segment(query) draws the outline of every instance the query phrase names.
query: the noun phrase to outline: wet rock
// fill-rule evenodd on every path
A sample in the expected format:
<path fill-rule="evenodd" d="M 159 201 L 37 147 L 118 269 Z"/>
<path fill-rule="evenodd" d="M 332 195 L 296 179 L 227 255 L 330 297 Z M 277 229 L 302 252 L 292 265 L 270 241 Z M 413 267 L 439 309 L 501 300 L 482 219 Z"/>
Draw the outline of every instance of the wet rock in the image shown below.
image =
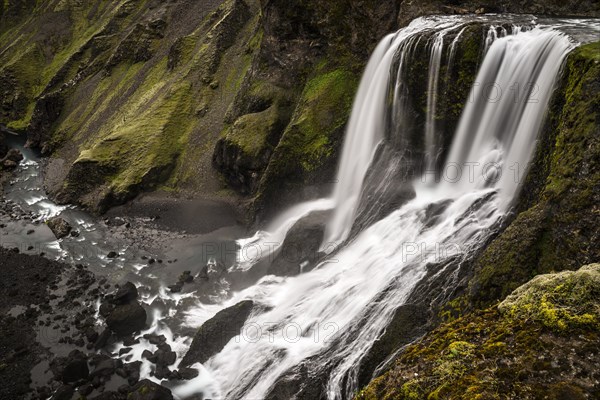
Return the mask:
<path fill-rule="evenodd" d="M 92 385 L 90 384 L 86 384 L 84 385 L 79 387 L 77 391 L 78 391 L 80 395 L 85 396 L 86 396 L 92 393 L 94 389 Z"/>
<path fill-rule="evenodd" d="M 54 234 L 57 239 L 61 239 L 69 235 L 72 229 L 69 223 L 63 219 L 59 217 L 55 217 L 47 221 L 47 225 Z"/>
<path fill-rule="evenodd" d="M 169 290 L 173 293 L 177 293 L 181 292 L 183 288 L 183 284 L 179 282 L 178 283 L 168 286 Z"/>
<path fill-rule="evenodd" d="M 182 368 L 177 371 L 179 376 L 179 379 L 184 380 L 190 380 L 196 378 L 199 374 L 198 370 L 197 370 L 193 368 Z"/>
<path fill-rule="evenodd" d="M 110 313 L 106 319 L 106 322 L 109 328 L 119 336 L 126 336 L 143 329 L 145 326 L 147 314 L 144 308 L 137 302 L 135 303 L 127 304 L 118 306 Z"/>
<path fill-rule="evenodd" d="M 401 306 L 396 310 L 392 319 L 383 335 L 375 341 L 372 347 L 368 350 L 361 363 L 358 373 L 358 380 L 361 387 L 367 385 L 371 379 L 373 373 L 380 364 L 391 354 L 397 349 L 410 343 L 425 333 L 427 328 L 428 308 L 422 305 L 406 304 Z"/>
<path fill-rule="evenodd" d="M 145 379 L 137 383 L 136 385 L 132 387 L 127 396 L 127 400 L 173 400 L 173 397 L 169 389 L 166 388 L 155 383 Z"/>
<path fill-rule="evenodd" d="M 125 400 L 125 398 L 123 394 L 116 392 L 110 391 L 108 392 L 104 392 L 100 394 L 89 399 L 90 400 Z"/>
<path fill-rule="evenodd" d="M 155 353 L 157 359 L 156 361 L 157 365 L 165 366 L 169 366 L 174 364 L 177 358 L 176 353 L 170 350 L 170 346 L 167 350 L 158 349 Z"/>
<path fill-rule="evenodd" d="M 64 386 L 59 387 L 52 397 L 51 400 L 71 400 L 74 394 L 74 390 L 72 386 L 66 385 L 62 385 Z"/>
<path fill-rule="evenodd" d="M 98 332 L 94 331 L 96 330 L 92 328 L 87 328 L 84 333 L 84 334 L 86 338 L 89 343 L 95 343 L 99 336 Z"/>
<path fill-rule="evenodd" d="M 133 349 L 130 347 L 125 347 L 119 350 L 119 356 L 126 354 L 127 354 Z"/>
<path fill-rule="evenodd" d="M 208 281 L 210 277 L 209 276 L 209 268 L 207 264 L 206 266 L 202 267 L 199 273 L 198 274 L 197 278 L 204 281 Z"/>
<path fill-rule="evenodd" d="M 138 298 L 138 292 L 136 287 L 132 282 L 127 282 L 119 288 L 113 297 L 112 302 L 114 304 L 121 305 L 130 303 Z"/>
<path fill-rule="evenodd" d="M 92 378 L 99 377 L 108 377 L 112 375 L 115 371 L 118 365 L 116 360 L 109 358 L 107 358 L 99 362 L 98 362 L 94 369 L 90 375 Z"/>
<path fill-rule="evenodd" d="M 146 339 L 152 344 L 157 345 L 159 345 L 166 342 L 166 337 L 163 335 L 159 335 L 147 334 L 143 336 Z"/>
<path fill-rule="evenodd" d="M 70 353 L 63 371 L 62 374 L 62 379 L 63 383 L 71 383 L 86 379 L 89 375 L 89 371 L 85 354 L 78 350 L 75 350 Z"/>
<path fill-rule="evenodd" d="M 10 170 L 16 168 L 22 159 L 23 161 L 23 156 L 19 150 L 15 149 L 10 149 L 6 155 L 0 160 L 0 165 L 5 169 Z"/>
<path fill-rule="evenodd" d="M 146 359 L 151 362 L 156 364 L 157 358 L 152 352 L 148 350 L 144 350 L 142 354 L 142 358 Z"/>
<path fill-rule="evenodd" d="M 191 274 L 191 271 L 184 271 L 180 277 L 179 278 L 179 282 L 188 283 L 192 283 L 194 278 Z"/>
<path fill-rule="evenodd" d="M 191 346 L 181 363 L 181 366 L 188 367 L 196 363 L 204 363 L 215 354 L 222 350 L 229 341 L 234 337 L 239 334 L 254 306 L 252 301 L 246 300 L 219 312 L 212 318 L 204 323 L 195 335 Z"/>
<path fill-rule="evenodd" d="M 295 276 L 315 265 L 321 255 L 319 251 L 324 235 L 328 212 L 315 212 L 299 220 L 289 231 L 281 247 L 280 251 L 275 258 L 268 270 L 269 274 L 281 276 Z"/>
<path fill-rule="evenodd" d="M 193 282 L 194 278 L 190 271 L 184 271 L 179 277 L 177 283 L 173 285 L 169 286 L 170 291 L 174 293 L 178 293 L 182 291 L 183 287 L 186 283 L 190 283 Z"/>
<path fill-rule="evenodd" d="M 108 301 L 106 301 L 100 304 L 99 313 L 102 317 L 106 318 L 114 310 L 115 306 L 115 305 Z"/>

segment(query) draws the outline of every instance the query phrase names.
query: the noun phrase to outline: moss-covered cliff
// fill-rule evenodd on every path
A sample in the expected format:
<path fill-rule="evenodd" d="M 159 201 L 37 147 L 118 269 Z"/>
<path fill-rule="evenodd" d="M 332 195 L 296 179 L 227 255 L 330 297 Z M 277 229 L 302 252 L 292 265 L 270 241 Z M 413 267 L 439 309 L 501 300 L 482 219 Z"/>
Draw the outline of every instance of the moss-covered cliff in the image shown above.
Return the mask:
<path fill-rule="evenodd" d="M 599 374 L 596 367 L 600 361 L 600 263 L 583 267 L 578 271 L 538 276 L 532 281 L 517 290 L 499 305 L 469 314 L 451 323 L 444 324 L 404 351 L 392 369 L 374 381 L 357 395 L 356 399 L 367 400 L 416 399 L 529 399 L 576 400 L 597 397 L 600 393 L 598 384 Z"/>
<path fill-rule="evenodd" d="M 502 234 L 490 244 L 475 264 L 475 277 L 470 284 L 469 296 L 474 304 L 485 306 L 505 297 L 513 290 L 537 274 L 576 268 L 600 259 L 600 250 L 597 245 L 600 239 L 600 214 L 598 210 L 600 199 L 600 41 L 576 49 L 568 58 L 561 84 L 553 100 L 548 121 L 533 161 L 531 171 L 525 179 L 517 216 Z"/>
<path fill-rule="evenodd" d="M 420 285 L 408 301 L 428 304 L 420 311 L 421 319 L 407 318 L 407 313 L 401 309 L 390 327 L 365 360 L 382 361 L 384 357 L 376 358 L 379 350 L 389 354 L 417 335 L 425 335 L 416 344 L 407 348 L 388 372 L 373 381 L 358 395 L 358 399 L 472 399 L 523 398 L 574 399 L 593 398 L 600 393 L 594 367 L 600 360 L 598 344 L 600 309 L 598 302 L 598 264 L 573 273 L 537 276 L 557 271 L 574 270 L 600 259 L 598 249 L 600 220 L 597 206 L 600 202 L 600 169 L 598 165 L 600 129 L 600 42 L 578 47 L 568 57 L 561 81 L 552 101 L 547 122 L 539 140 L 538 148 L 525 179 L 515 215 L 501 232 L 474 259 L 460 262 L 451 261 L 447 274 Z M 536 276 L 534 280 L 518 290 L 513 291 Z M 393 323 L 405 321 L 399 330 Z M 438 324 L 436 331 L 423 333 Z"/>
<path fill-rule="evenodd" d="M 8 0 L 0 3 L 0 123 L 29 134 L 29 143 L 52 157 L 48 190 L 61 202 L 76 202 L 98 212 L 125 201 L 142 191 L 165 190 L 188 196 L 244 200 L 251 214 L 266 214 L 302 198 L 320 195 L 328 190 L 335 172 L 338 151 L 360 74 L 374 45 L 382 36 L 424 13 L 482 12 L 480 3 L 427 1 L 423 2 L 337 0 L 329 3 L 310 0 L 281 1 L 233 0 L 192 1 L 122 0 L 116 2 L 63 0 Z M 514 0 L 487 6 L 487 11 L 539 11 L 550 15 L 566 11 L 564 3 L 522 4 Z M 568 9 L 568 14 L 589 15 L 599 12 L 594 2 L 583 1 Z M 452 102 L 453 92 L 443 96 Z"/>
<path fill-rule="evenodd" d="M 249 0 L 178 1 L 126 0 L 116 2 L 63 0 L 33 1 L 10 0 L 0 3 L 0 79 L 2 95 L 0 123 L 29 135 L 29 143 L 51 157 L 51 175 L 49 190 L 60 202 L 73 202 L 101 212 L 144 191 L 160 189 L 192 196 L 255 200 L 255 211 L 276 203 L 286 194 L 291 202 L 303 184 L 317 185 L 332 179 L 337 152 L 361 70 L 373 45 L 385 33 L 395 28 L 398 3 L 338 1 L 326 4 L 314 1 L 285 2 Z"/>

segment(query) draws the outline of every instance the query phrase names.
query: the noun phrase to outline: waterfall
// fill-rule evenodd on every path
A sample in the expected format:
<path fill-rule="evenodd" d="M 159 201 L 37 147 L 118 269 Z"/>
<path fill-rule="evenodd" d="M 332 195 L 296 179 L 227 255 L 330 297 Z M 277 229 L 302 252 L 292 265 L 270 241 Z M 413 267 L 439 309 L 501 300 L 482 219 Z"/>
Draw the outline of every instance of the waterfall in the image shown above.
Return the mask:
<path fill-rule="evenodd" d="M 290 278 L 266 276 L 255 285 L 236 294 L 227 304 L 249 298 L 259 305 L 246 323 L 256 335 L 242 332 L 204 365 L 196 364 L 201 376 L 182 387 L 174 389 L 174 393 L 190 393 L 190 387 L 204 385 L 206 398 L 248 399 L 265 398 L 278 379 L 304 364 L 312 376 L 325 376 L 325 394 L 330 399 L 351 398 L 357 387 L 358 368 L 365 355 L 385 329 L 397 308 L 403 304 L 427 271 L 426 265 L 440 265 L 452 256 L 469 254 L 483 243 L 509 210 L 527 166 L 564 58 L 573 46 L 567 36 L 554 29 L 531 27 L 499 33 L 493 26 L 483 39 L 486 52 L 442 170 L 440 182 L 431 186 L 423 176 L 415 176 L 412 182 L 416 195 L 413 199 L 348 239 L 347 243 L 309 272 Z M 281 242 L 295 221 L 314 210 L 335 208 L 327 227 L 326 240 L 340 242 L 347 239 L 366 176 L 378 147 L 386 146 L 385 124 L 391 96 L 394 119 L 402 118 L 402 70 L 410 61 L 409 53 L 422 35 L 432 38 L 428 87 L 436 91 L 445 36 L 449 31 L 462 34 L 468 19 L 446 18 L 420 18 L 395 34 L 385 37 L 374 52 L 363 77 L 354 105 L 340 163 L 337 186 L 331 198 L 300 204 L 282 215 L 265 231 L 242 243 Z M 433 110 L 436 97 L 430 93 L 426 133 L 427 150 L 436 141 Z M 434 219 L 427 210 L 433 205 L 438 205 L 439 212 Z M 254 263 L 246 262 L 240 269 L 250 269 Z M 450 55 L 460 45 L 454 39 Z M 398 65 L 398 73 L 392 73 L 394 62 Z M 390 158 L 388 168 L 398 161 Z"/>
<path fill-rule="evenodd" d="M 447 31 L 443 30 L 434 35 L 433 41 L 431 47 L 431 54 L 429 64 L 429 72 L 427 98 L 427 117 L 425 129 L 425 148 L 427 169 L 433 169 L 437 157 L 436 134 L 436 107 L 437 103 L 439 75 L 441 66 L 442 52 L 444 41 L 444 37 Z"/>

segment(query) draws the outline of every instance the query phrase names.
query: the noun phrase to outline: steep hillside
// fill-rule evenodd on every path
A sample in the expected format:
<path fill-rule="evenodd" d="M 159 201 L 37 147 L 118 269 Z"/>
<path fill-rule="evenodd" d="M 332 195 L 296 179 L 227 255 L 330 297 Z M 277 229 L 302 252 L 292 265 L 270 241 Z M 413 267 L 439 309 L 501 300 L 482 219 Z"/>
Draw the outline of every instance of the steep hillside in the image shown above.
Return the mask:
<path fill-rule="evenodd" d="M 598 14 L 598 5 L 590 1 L 573 3 L 505 1 L 487 5 L 474 2 L 423 2 L 338 0 L 326 3 L 308 0 L 290 2 L 247 0 L 174 1 L 136 0 L 107 1 L 47 0 L 7 0 L 0 4 L 0 85 L 3 93 L 0 108 L 0 122 L 17 131 L 28 132 L 30 145 L 39 147 L 52 158 L 47 169 L 48 189 L 60 202 L 75 202 L 100 213 L 145 191 L 161 190 L 188 197 L 215 198 L 244 205 L 250 221 L 255 214 L 265 216 L 297 200 L 328 192 L 335 172 L 338 151 L 358 81 L 369 54 L 380 38 L 420 15 L 438 13 L 493 12 L 537 12 L 547 14 L 588 15 Z"/>

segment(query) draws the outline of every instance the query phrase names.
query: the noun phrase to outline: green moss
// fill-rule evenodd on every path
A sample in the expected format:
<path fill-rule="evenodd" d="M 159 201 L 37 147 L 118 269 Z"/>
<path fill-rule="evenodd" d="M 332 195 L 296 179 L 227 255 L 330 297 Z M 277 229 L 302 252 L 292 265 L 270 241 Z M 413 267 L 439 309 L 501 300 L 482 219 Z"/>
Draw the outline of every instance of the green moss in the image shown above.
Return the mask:
<path fill-rule="evenodd" d="M 241 117 L 230 127 L 226 129 L 225 135 L 225 139 L 232 144 L 239 147 L 244 154 L 251 159 L 258 159 L 265 148 L 270 146 L 269 141 L 269 137 L 277 128 L 279 115 L 277 106 L 273 105 L 268 109 L 260 113 L 248 114 Z"/>
<path fill-rule="evenodd" d="M 276 151 L 278 155 L 274 161 L 275 173 L 280 176 L 296 173 L 301 177 L 321 167 L 332 154 L 339 141 L 340 131 L 345 125 L 349 116 L 353 98 L 357 85 L 357 78 L 354 74 L 342 69 L 320 74 L 309 80 L 305 87 L 302 95 L 291 122 L 286 130 Z"/>
<path fill-rule="evenodd" d="M 576 272 L 564 272 L 552 275 L 540 275 L 516 291 L 499 305 L 500 311 L 517 320 L 531 320 L 542 324 L 546 327 L 558 332 L 581 329 L 600 329 L 600 310 L 598 306 L 598 298 L 600 298 L 600 264 L 595 264 L 581 269 Z"/>
<path fill-rule="evenodd" d="M 600 90 L 597 84 L 600 78 L 600 64 L 596 58 L 600 43 L 594 43 L 576 48 L 567 58 L 562 82 L 558 87 L 550 108 L 553 113 L 540 138 L 543 149 L 537 152 L 524 185 L 519 207 L 521 212 L 511 223 L 485 250 L 475 263 L 475 275 L 470 284 L 469 302 L 480 307 L 488 306 L 508 295 L 514 289 L 538 274 L 575 268 L 598 259 L 600 255 L 599 249 L 593 242 L 598 233 L 598 220 L 594 210 L 600 191 L 600 136 L 598 132 L 598 121 L 600 117 Z M 551 310 L 547 316 L 552 319 Z"/>
<path fill-rule="evenodd" d="M 127 192 L 133 186 L 143 184 L 145 178 L 155 171 L 162 173 L 166 172 L 173 167 L 174 160 L 178 157 L 186 140 L 190 121 L 190 85 L 183 84 L 165 96 L 164 101 L 148 109 L 122 127 L 117 126 L 113 132 L 91 148 L 82 152 L 77 162 L 86 162 L 93 161 L 102 165 L 115 166 L 120 170 L 112 177 L 111 186 L 116 193 Z"/>
<path fill-rule="evenodd" d="M 420 341 L 408 347 L 391 370 L 375 380 L 357 395 L 357 399 L 503 399 L 509 398 L 530 399 L 545 398 L 560 390 L 580 396 L 593 396 L 590 387 L 582 384 L 596 373 L 588 367 L 599 350 L 600 327 L 597 320 L 600 315 L 600 263 L 582 268 L 578 271 L 541 276 L 518 289 L 499 306 L 466 315 L 450 323 L 443 324 Z"/>

